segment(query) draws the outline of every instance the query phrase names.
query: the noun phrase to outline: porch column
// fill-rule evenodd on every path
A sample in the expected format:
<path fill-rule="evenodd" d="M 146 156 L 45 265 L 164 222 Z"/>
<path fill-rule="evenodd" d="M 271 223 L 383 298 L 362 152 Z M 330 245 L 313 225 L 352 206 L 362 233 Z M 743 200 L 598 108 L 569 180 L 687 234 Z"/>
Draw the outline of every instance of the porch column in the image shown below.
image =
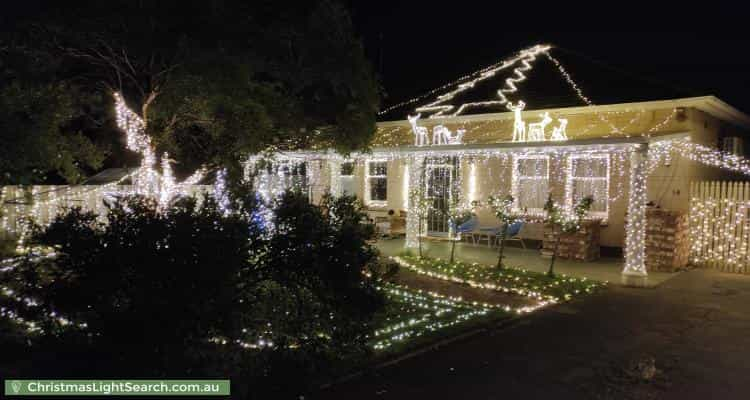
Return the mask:
<path fill-rule="evenodd" d="M 341 161 L 337 159 L 328 159 L 327 161 L 330 179 L 329 186 L 330 193 L 335 197 L 341 196 L 342 192 L 341 181 L 340 177 L 341 169 Z"/>
<path fill-rule="evenodd" d="M 407 210 L 406 227 L 405 248 L 418 248 L 419 225 L 421 222 L 416 210 L 417 205 L 408 197 L 416 190 L 419 194 L 424 195 L 422 180 L 423 176 L 422 171 L 424 157 L 415 155 L 410 157 L 406 161 L 406 166 L 407 170 L 403 178 L 408 180 L 407 189 Z"/>
<path fill-rule="evenodd" d="M 645 263 L 645 233 L 647 196 L 646 192 L 647 170 L 647 145 L 643 144 L 630 154 L 630 172 L 627 223 L 625 229 L 625 265 L 622 275 L 622 283 L 627 286 L 646 286 L 647 280 L 647 273 Z"/>

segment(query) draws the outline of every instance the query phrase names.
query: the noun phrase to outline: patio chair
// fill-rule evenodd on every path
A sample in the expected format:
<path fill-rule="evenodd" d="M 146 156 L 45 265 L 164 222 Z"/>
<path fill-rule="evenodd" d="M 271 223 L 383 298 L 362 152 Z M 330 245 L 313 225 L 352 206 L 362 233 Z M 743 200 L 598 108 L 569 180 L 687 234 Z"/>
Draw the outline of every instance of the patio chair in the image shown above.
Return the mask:
<path fill-rule="evenodd" d="M 499 227 L 479 227 L 473 231 L 472 234 L 474 237 L 475 244 L 479 244 L 483 240 L 487 240 L 487 246 L 491 248 L 493 238 L 495 238 L 500 229 Z"/>
<path fill-rule="evenodd" d="M 524 224 L 524 221 L 518 221 L 509 225 L 506 230 L 504 241 L 520 241 L 523 249 L 526 249 L 525 243 L 522 238 L 519 237 L 519 234 Z M 496 235 L 496 244 L 500 245 L 499 244 L 500 238 L 500 234 L 499 229 Z"/>
<path fill-rule="evenodd" d="M 460 240 L 463 241 L 464 237 L 467 236 L 472 239 L 472 244 L 475 244 L 473 232 L 476 228 L 478 224 L 478 219 L 473 215 L 470 219 L 456 227 L 454 231 L 456 235 L 458 235 Z"/>

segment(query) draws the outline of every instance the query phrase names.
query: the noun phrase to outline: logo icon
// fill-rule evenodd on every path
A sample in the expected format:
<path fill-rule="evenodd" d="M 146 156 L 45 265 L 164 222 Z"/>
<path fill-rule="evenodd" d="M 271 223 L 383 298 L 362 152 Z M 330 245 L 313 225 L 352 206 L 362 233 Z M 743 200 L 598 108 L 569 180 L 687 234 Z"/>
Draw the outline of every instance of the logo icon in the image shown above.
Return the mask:
<path fill-rule="evenodd" d="M 20 381 L 12 381 L 11 383 L 11 387 L 14 393 L 17 394 L 20 392 L 22 384 Z"/>

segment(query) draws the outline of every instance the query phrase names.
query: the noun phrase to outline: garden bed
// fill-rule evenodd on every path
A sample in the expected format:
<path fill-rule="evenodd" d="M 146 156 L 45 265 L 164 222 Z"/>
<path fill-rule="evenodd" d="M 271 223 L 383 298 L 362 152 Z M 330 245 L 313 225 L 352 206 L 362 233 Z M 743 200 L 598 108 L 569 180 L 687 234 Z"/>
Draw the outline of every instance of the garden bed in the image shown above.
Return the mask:
<path fill-rule="evenodd" d="M 577 278 L 559 274 L 554 276 L 518 268 L 505 268 L 499 269 L 493 266 L 458 261 L 452 262 L 438 258 L 420 257 L 409 255 L 404 255 L 397 257 L 391 257 L 404 269 L 433 279 L 437 279 L 470 286 L 476 288 L 492 290 L 523 297 L 534 300 L 535 306 L 517 308 L 518 313 L 531 311 L 537 307 L 567 301 L 573 298 L 591 293 L 603 287 L 603 283 L 598 282 L 584 278 Z"/>

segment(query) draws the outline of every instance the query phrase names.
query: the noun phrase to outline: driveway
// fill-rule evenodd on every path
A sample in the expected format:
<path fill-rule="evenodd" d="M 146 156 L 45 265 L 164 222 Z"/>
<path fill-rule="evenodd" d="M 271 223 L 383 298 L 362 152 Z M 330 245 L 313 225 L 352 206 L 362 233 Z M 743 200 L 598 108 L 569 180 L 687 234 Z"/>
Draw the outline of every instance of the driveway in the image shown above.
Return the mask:
<path fill-rule="evenodd" d="M 695 270 L 680 274 L 653 289 L 637 289 L 616 287 L 582 300 L 547 309 L 526 317 L 511 327 L 494 329 L 406 360 L 314 394 L 312 398 L 325 399 L 576 399 L 750 399 L 750 276 L 733 275 L 704 270 Z"/>

